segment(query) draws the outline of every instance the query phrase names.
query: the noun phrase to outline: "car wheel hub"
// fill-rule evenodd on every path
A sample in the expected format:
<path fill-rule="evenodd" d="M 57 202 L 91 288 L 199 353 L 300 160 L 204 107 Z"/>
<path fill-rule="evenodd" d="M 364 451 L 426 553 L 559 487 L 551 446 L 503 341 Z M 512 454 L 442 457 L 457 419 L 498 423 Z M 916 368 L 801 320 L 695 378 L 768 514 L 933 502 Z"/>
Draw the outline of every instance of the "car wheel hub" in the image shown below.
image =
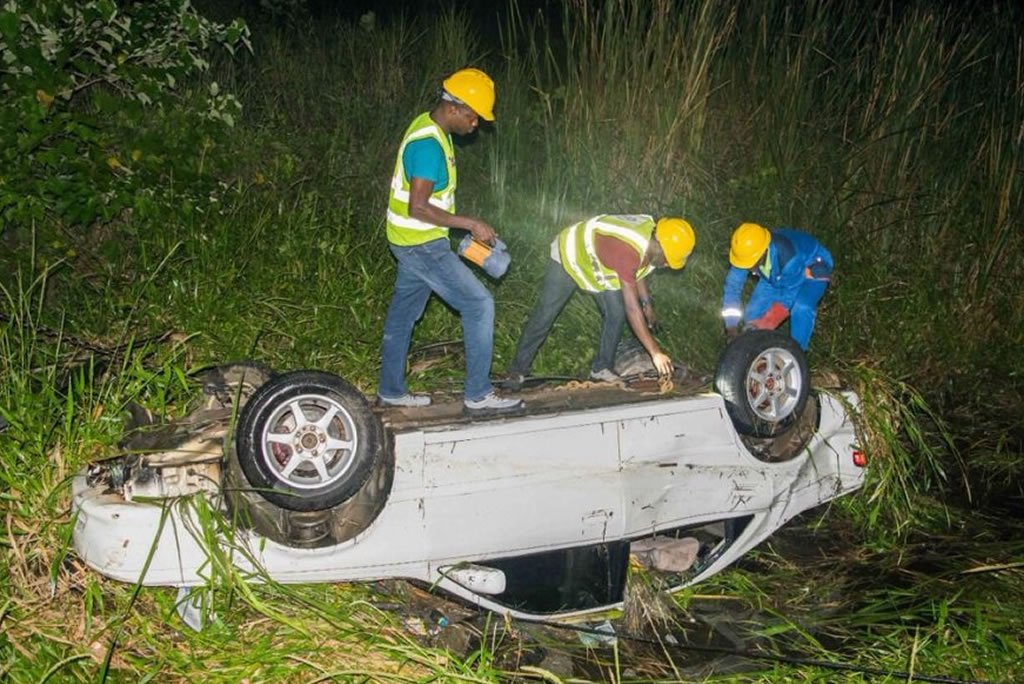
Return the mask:
<path fill-rule="evenodd" d="M 755 358 L 747 374 L 746 384 L 748 401 L 755 414 L 763 420 L 774 422 L 780 421 L 790 416 L 798 405 L 803 379 L 799 364 L 793 354 L 787 350 L 773 347 L 765 350 Z"/>
<path fill-rule="evenodd" d="M 284 403 L 273 412 L 262 435 L 262 457 L 276 478 L 291 488 L 302 489 L 319 489 L 341 479 L 349 468 L 358 445 L 354 419 L 342 404 L 327 396 L 310 394 L 301 396 Z"/>

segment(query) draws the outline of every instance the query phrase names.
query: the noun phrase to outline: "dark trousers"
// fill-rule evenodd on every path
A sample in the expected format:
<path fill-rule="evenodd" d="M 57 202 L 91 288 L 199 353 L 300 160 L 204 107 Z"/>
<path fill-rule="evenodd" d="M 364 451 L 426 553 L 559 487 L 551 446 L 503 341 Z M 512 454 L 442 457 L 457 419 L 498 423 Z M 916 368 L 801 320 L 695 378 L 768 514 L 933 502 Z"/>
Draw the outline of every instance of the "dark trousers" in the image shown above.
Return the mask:
<path fill-rule="evenodd" d="M 520 336 L 515 356 L 509 368 L 509 373 L 527 375 L 538 351 L 548 336 L 557 317 L 578 288 L 576 284 L 560 264 L 552 259 L 548 263 L 541 294 Z M 613 370 L 616 350 L 625 322 L 625 311 L 621 290 L 592 293 L 602 315 L 603 323 L 598 353 L 592 364 L 592 371 Z"/>

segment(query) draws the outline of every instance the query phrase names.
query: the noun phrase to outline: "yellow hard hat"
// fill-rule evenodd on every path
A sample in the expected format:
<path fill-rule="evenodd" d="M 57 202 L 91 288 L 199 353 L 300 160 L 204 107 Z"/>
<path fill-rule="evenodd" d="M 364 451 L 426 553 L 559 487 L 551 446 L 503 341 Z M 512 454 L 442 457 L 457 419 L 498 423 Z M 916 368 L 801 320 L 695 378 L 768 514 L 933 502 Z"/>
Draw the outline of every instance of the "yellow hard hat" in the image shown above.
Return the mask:
<path fill-rule="evenodd" d="M 735 230 L 732 236 L 729 257 L 731 265 L 739 268 L 748 269 L 754 266 L 766 251 L 771 241 L 771 234 L 769 230 L 757 223 L 741 223 Z"/>
<path fill-rule="evenodd" d="M 446 92 L 469 107 L 478 115 L 488 121 L 494 121 L 495 117 L 493 111 L 495 100 L 495 88 L 493 80 L 484 72 L 475 68 L 466 68 L 455 72 L 443 81 L 443 87 Z"/>
<path fill-rule="evenodd" d="M 661 219 L 656 223 L 655 236 L 662 249 L 669 267 L 673 269 L 679 269 L 683 267 L 688 257 L 693 251 L 695 244 L 695 233 L 691 225 L 686 221 L 680 218 L 672 218 L 666 217 Z"/>

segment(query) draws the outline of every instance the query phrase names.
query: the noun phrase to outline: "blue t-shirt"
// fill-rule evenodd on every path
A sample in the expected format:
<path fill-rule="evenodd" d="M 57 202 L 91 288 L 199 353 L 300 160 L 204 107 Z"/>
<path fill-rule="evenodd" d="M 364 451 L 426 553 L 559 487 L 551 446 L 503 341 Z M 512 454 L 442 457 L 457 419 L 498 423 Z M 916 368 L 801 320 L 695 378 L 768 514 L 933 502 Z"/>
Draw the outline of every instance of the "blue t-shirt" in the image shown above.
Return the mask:
<path fill-rule="evenodd" d="M 449 182 L 445 157 L 441 145 L 433 138 L 428 137 L 413 141 L 406 146 L 403 155 L 403 165 L 407 179 L 418 178 L 433 181 L 433 192 L 445 189 Z"/>

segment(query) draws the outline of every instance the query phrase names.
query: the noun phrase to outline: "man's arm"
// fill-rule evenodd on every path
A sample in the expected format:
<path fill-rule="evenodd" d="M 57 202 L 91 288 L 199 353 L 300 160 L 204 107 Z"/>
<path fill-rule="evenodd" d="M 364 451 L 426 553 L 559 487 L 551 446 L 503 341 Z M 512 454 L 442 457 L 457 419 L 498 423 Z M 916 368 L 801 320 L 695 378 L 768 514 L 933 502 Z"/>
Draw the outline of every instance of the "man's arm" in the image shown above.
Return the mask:
<path fill-rule="evenodd" d="M 649 329 L 656 332 L 658 324 L 658 319 L 654 309 L 652 297 L 646 284 L 646 280 L 640 280 L 636 282 L 638 293 L 639 303 Z"/>
<path fill-rule="evenodd" d="M 645 317 L 640 305 L 638 282 L 622 281 L 622 292 L 626 317 L 634 333 L 641 344 L 650 355 L 656 368 L 661 375 L 671 375 L 673 368 L 672 361 L 660 348 L 648 329 Z"/>
<path fill-rule="evenodd" d="M 732 337 L 737 334 L 739 325 L 742 319 L 742 292 L 749 274 L 748 270 L 735 267 L 731 267 L 726 276 L 723 291 L 723 305 L 721 314 L 727 334 Z"/>
<path fill-rule="evenodd" d="M 450 213 L 431 204 L 429 200 L 433 191 L 434 181 L 413 176 L 410 183 L 409 215 L 413 218 L 436 225 L 460 229 L 469 231 L 477 241 L 493 245 L 496 237 L 495 229 L 484 221 L 477 218 Z"/>

